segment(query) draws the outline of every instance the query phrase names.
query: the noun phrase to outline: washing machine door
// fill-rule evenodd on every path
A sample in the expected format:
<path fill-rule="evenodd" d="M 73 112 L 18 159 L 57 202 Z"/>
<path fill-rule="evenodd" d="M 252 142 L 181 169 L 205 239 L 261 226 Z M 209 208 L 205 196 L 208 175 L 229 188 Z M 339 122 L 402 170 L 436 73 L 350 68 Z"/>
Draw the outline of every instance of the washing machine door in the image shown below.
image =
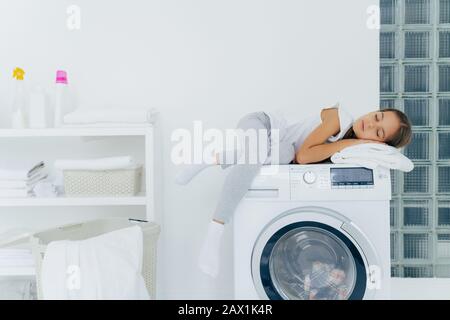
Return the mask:
<path fill-rule="evenodd" d="M 296 215 L 288 215 L 279 219 L 265 228 L 255 245 L 252 256 L 252 275 L 255 286 L 261 298 L 276 300 L 329 300 L 362 299 L 366 291 L 367 276 L 366 269 L 362 255 L 351 239 L 341 229 L 342 222 L 333 218 L 326 217 L 322 220 L 320 213 L 315 220 L 301 221 L 300 218 L 306 215 L 297 213 Z"/>

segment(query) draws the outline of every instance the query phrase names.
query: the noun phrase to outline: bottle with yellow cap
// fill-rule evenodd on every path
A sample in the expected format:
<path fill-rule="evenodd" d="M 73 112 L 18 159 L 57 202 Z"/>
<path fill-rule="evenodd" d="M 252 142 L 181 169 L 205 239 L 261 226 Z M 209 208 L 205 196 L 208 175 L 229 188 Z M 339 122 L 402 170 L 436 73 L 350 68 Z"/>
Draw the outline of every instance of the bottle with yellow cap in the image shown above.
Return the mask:
<path fill-rule="evenodd" d="M 25 71 L 18 67 L 13 70 L 13 77 L 15 80 L 15 88 L 13 93 L 13 97 L 11 107 L 11 120 L 12 128 L 18 129 L 25 128 L 27 123 L 26 114 L 27 99 L 26 94 L 25 88 L 23 83 Z"/>

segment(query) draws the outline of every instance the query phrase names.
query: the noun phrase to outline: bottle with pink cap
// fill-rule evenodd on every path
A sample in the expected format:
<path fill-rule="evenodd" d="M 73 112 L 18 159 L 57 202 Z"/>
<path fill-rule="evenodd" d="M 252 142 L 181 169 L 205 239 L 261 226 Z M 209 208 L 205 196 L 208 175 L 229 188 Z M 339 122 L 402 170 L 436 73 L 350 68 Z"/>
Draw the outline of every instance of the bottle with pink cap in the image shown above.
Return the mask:
<path fill-rule="evenodd" d="M 54 113 L 55 117 L 54 122 L 55 127 L 60 127 L 63 123 L 63 119 L 64 115 L 68 112 L 71 104 L 70 102 L 70 98 L 68 90 L 68 83 L 67 72 L 62 70 L 57 70 L 56 77 L 56 86 L 55 107 L 55 111 Z"/>

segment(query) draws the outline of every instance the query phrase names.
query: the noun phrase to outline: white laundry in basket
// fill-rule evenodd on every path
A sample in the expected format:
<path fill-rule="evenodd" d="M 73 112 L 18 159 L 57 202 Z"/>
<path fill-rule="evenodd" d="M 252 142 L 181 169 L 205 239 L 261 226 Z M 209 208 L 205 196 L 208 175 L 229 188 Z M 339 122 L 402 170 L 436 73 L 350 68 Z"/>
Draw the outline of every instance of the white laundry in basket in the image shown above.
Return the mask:
<path fill-rule="evenodd" d="M 76 241 L 55 241 L 48 244 L 42 264 L 42 290 L 44 299 L 150 299 L 142 274 L 143 244 L 143 237 L 141 227 L 133 226 L 104 234 L 88 239 Z"/>

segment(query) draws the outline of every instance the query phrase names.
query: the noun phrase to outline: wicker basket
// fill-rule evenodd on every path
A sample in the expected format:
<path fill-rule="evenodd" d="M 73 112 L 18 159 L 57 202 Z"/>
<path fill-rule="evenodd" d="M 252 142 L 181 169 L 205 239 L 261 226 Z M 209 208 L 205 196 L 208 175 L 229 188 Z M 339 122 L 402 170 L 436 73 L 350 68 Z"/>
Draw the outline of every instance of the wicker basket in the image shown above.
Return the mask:
<path fill-rule="evenodd" d="M 140 192 L 142 169 L 141 165 L 137 167 L 128 169 L 95 171 L 89 170 L 63 170 L 65 195 L 68 197 L 84 197 L 107 196 L 115 197 L 120 196 L 133 196 Z"/>
<path fill-rule="evenodd" d="M 160 232 L 160 226 L 153 222 L 134 221 L 122 218 L 107 218 L 71 224 L 62 226 L 42 232 L 37 233 L 30 237 L 32 250 L 36 263 L 36 275 L 38 299 L 43 299 L 41 279 L 42 263 L 48 243 L 60 240 L 83 240 L 116 230 L 137 225 L 141 227 L 143 232 L 143 256 L 142 275 L 151 298 L 156 300 L 156 276 L 157 254 L 157 243 Z"/>

